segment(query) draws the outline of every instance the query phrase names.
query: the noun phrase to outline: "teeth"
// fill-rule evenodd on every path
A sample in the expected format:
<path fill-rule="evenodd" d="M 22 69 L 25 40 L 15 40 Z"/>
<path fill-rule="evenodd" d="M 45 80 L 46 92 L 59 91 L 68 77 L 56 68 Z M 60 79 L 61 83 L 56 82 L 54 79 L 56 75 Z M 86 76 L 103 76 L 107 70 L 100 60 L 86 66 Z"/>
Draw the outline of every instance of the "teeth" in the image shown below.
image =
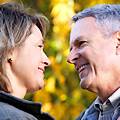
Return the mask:
<path fill-rule="evenodd" d="M 80 73 L 85 67 L 87 67 L 88 64 L 83 64 L 85 65 L 82 65 L 79 69 Z"/>

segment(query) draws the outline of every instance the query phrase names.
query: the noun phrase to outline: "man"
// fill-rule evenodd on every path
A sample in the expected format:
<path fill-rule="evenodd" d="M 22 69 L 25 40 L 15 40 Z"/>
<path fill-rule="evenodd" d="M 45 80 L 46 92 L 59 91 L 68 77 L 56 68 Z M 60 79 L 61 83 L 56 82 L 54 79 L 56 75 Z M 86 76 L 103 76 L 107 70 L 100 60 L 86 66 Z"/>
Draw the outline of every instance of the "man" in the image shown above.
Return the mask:
<path fill-rule="evenodd" d="M 117 120 L 120 115 L 120 5 L 113 5 L 105 4 L 103 5 L 98 5 L 91 8 L 86 9 L 81 12 L 80 12 L 73 17 L 73 20 L 75 23 L 71 31 L 70 38 L 70 53 L 67 61 L 72 64 L 74 64 L 77 71 L 81 80 L 80 84 L 82 89 L 86 89 L 93 92 L 97 94 L 98 96 L 91 106 L 76 120 Z"/>

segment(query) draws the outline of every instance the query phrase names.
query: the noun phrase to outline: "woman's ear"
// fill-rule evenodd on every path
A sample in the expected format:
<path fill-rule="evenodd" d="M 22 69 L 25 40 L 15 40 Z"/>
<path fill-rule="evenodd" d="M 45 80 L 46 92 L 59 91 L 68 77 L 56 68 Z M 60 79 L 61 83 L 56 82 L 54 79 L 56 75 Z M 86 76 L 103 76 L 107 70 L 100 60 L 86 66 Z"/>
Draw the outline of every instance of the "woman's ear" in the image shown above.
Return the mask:
<path fill-rule="evenodd" d="M 120 31 L 116 33 L 117 42 L 115 43 L 117 43 L 116 46 L 116 54 L 119 55 L 120 55 Z"/>
<path fill-rule="evenodd" d="M 12 61 L 12 58 L 8 58 L 7 60 L 11 65 Z"/>
<path fill-rule="evenodd" d="M 12 64 L 13 57 L 14 51 L 11 51 L 7 53 L 6 56 L 6 61 L 8 64 Z"/>
<path fill-rule="evenodd" d="M 0 73 L 0 86 L 3 91 L 7 92 L 12 93 L 13 90 L 12 87 L 10 80 L 8 78 L 8 72 L 11 71 L 12 58 L 12 54 L 10 53 L 5 53 L 4 56 L 5 54 L 5 59 L 2 60 L 2 65 Z"/>
<path fill-rule="evenodd" d="M 12 62 L 16 59 L 17 53 L 17 48 L 14 48 L 10 50 L 6 55 L 6 59 L 7 61 L 6 62 L 10 64 L 12 64 Z"/>

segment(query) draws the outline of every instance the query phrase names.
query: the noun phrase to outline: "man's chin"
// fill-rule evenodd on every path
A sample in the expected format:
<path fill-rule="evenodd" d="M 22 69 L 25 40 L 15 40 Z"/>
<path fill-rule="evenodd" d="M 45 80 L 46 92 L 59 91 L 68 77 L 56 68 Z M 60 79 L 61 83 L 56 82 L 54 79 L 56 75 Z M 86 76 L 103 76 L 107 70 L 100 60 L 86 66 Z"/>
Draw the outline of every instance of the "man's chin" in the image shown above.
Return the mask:
<path fill-rule="evenodd" d="M 82 89 L 89 89 L 91 85 L 91 83 L 90 78 L 89 80 L 87 76 L 86 78 L 81 78 L 80 85 Z"/>

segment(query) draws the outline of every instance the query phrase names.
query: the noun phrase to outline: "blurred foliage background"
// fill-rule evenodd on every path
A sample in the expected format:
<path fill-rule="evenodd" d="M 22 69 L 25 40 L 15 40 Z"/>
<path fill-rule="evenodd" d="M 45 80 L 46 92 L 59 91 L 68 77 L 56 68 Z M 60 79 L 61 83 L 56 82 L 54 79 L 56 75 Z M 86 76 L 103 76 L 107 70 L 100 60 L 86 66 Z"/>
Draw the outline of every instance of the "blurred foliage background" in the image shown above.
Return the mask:
<path fill-rule="evenodd" d="M 69 37 L 71 26 L 71 18 L 75 13 L 80 11 L 84 9 L 85 8 L 92 6 L 96 4 L 105 3 L 115 3 L 119 4 L 120 0 L 0 0 L 0 3 L 2 3 L 10 1 L 16 1 L 28 7 L 36 10 L 37 12 L 42 13 L 46 16 L 47 16 L 50 22 L 50 29 L 46 37 L 45 47 L 45 51 L 49 57 L 51 61 L 51 65 L 50 67 L 46 69 L 45 78 L 45 82 L 46 84 L 44 89 L 36 92 L 37 93 L 32 94 L 28 93 L 25 98 L 36 102 L 40 102 L 43 104 L 42 111 L 48 112 L 49 113 L 57 119 L 55 120 L 75 120 L 75 119 L 80 113 L 82 111 L 87 107 L 89 106 L 91 102 L 95 99 L 95 95 L 94 94 L 80 88 L 79 83 L 79 78 L 75 70 L 73 65 L 69 65 L 66 61 L 67 56 L 69 53 Z"/>

